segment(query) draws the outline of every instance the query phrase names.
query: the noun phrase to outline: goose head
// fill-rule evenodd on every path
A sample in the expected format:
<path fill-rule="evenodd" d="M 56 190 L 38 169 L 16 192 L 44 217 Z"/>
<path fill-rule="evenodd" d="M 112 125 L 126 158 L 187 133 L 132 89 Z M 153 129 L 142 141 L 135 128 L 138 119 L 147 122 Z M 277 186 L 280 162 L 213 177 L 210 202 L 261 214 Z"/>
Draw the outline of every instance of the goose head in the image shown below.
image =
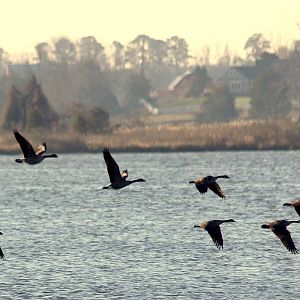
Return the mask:
<path fill-rule="evenodd" d="M 260 228 L 269 229 L 269 225 L 268 224 L 264 224 L 260 226 L 262 227 Z"/>
<path fill-rule="evenodd" d="M 227 222 L 237 222 L 233 219 L 228 219 Z"/>

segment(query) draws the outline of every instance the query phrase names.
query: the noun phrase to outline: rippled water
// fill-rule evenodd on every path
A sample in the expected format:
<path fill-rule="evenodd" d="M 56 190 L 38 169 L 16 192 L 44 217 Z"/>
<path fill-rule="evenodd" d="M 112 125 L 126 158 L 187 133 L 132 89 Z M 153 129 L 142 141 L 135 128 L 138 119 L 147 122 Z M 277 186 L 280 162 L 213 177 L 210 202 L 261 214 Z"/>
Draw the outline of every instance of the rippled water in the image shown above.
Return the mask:
<path fill-rule="evenodd" d="M 13 156 L 0 156 L 1 167 L 0 216 L 1 244 L 6 260 L 0 262 L 0 299 L 233 299 L 300 299 L 300 288 L 298 281 L 300 266 L 300 255 L 289 254 L 272 232 L 260 228 L 262 223 L 276 219 L 298 219 L 296 211 L 281 204 L 300 196 L 300 180 L 299 176 L 300 152 L 218 152 L 123 154 L 113 154 L 121 168 L 128 168 L 130 178 L 144 177 L 148 182 L 134 184 L 120 191 L 100 189 L 109 182 L 102 154 L 60 155 L 58 159 L 45 161 L 41 165 L 32 166 L 15 164 Z M 218 180 L 228 198 L 222 200 L 211 192 L 201 196 L 193 185 L 187 183 L 197 175 L 229 174 L 230 180 Z M 218 251 L 206 231 L 194 229 L 193 225 L 205 220 L 233 218 L 238 222 L 222 224 L 224 249 Z M 293 224 L 288 227 L 296 244 L 300 249 L 300 224 Z"/>

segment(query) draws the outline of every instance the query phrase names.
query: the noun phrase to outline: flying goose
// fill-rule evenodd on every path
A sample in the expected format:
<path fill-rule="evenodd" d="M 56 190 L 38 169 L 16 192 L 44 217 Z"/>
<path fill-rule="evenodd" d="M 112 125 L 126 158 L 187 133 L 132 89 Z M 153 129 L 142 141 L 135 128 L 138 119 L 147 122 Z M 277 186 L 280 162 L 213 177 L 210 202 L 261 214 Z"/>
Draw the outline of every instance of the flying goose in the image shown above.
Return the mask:
<path fill-rule="evenodd" d="M 122 173 L 120 173 L 119 167 L 112 156 L 111 155 L 108 148 L 103 149 L 103 156 L 107 167 L 107 171 L 110 179 L 110 184 L 102 188 L 105 189 L 120 189 L 125 187 L 133 183 L 138 182 L 145 182 L 145 180 L 143 179 L 127 180 L 128 174 L 128 173 L 127 169 L 122 171 Z"/>
<path fill-rule="evenodd" d="M 0 246 L 0 258 L 2 259 L 6 258 L 5 257 L 1 248 Z M 1 235 L 4 233 L 0 232 L 0 236 Z"/>
<path fill-rule="evenodd" d="M 204 222 L 198 225 L 194 225 L 194 228 L 198 227 L 204 229 L 208 232 L 212 239 L 214 243 L 217 247 L 219 249 L 223 248 L 223 240 L 221 232 L 220 225 L 225 222 L 236 222 L 232 219 L 229 219 L 225 220 L 212 220 Z"/>
<path fill-rule="evenodd" d="M 216 176 L 212 176 L 211 175 L 204 177 L 200 177 L 195 180 L 189 181 L 190 185 L 192 183 L 194 183 L 199 192 L 202 194 L 207 192 L 208 188 L 220 197 L 222 198 L 226 198 L 225 197 L 224 193 L 216 181 L 219 178 L 230 178 L 230 177 L 226 175 Z"/>
<path fill-rule="evenodd" d="M 290 202 L 284 203 L 283 206 L 290 206 L 294 207 L 294 208 L 298 215 L 300 215 L 300 198 L 298 198 Z"/>
<path fill-rule="evenodd" d="M 296 248 L 290 234 L 290 232 L 285 228 L 289 225 L 293 223 L 300 223 L 300 220 L 296 221 L 278 220 L 276 220 L 265 225 L 264 223 L 261 227 L 262 228 L 271 229 L 276 236 L 280 239 L 282 243 L 288 250 L 289 251 L 294 254 L 297 254 L 298 252 L 297 248 Z"/>
<path fill-rule="evenodd" d="M 22 163 L 24 162 L 33 165 L 33 164 L 37 164 L 41 162 L 46 158 L 57 158 L 57 154 L 44 155 L 47 149 L 46 143 L 42 143 L 44 144 L 38 146 L 37 151 L 35 152 L 30 142 L 26 139 L 15 129 L 13 132 L 17 141 L 19 144 L 24 156 L 24 158 L 19 158 L 15 160 L 18 163 Z"/>

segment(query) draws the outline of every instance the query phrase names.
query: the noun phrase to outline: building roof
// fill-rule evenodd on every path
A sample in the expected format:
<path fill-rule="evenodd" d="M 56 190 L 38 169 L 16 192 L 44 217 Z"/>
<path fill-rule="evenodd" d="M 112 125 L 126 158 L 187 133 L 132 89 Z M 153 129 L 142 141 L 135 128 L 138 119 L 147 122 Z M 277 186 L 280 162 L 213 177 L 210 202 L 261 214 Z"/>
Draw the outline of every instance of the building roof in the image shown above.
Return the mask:
<path fill-rule="evenodd" d="M 230 68 L 226 66 L 210 65 L 209 66 L 205 66 L 208 76 L 214 81 L 216 81 Z"/>
<path fill-rule="evenodd" d="M 208 76 L 214 81 L 215 81 L 221 77 L 228 69 L 228 67 L 216 66 L 212 66 L 205 66 Z M 178 76 L 169 84 L 168 89 L 170 91 L 174 90 L 179 83 L 188 76 L 192 74 L 193 74 L 197 67 L 197 66 L 187 70 L 185 73 L 179 76 Z"/>
<path fill-rule="evenodd" d="M 248 79 L 253 80 L 255 79 L 257 75 L 261 70 L 255 66 L 240 66 L 238 67 L 234 67 L 234 69 L 235 69 L 245 77 Z"/>
<path fill-rule="evenodd" d="M 178 76 L 169 84 L 168 89 L 170 91 L 174 90 L 179 83 L 186 77 L 189 75 L 190 75 L 193 73 L 189 70 L 188 69 L 185 73 L 179 76 Z"/>

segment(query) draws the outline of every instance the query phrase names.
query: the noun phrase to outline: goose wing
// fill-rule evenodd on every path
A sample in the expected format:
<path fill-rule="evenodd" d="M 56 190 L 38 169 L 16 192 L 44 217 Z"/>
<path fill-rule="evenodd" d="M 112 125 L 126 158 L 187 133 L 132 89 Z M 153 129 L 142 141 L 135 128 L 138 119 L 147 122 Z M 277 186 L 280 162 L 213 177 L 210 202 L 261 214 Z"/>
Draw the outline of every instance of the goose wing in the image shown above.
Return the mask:
<path fill-rule="evenodd" d="M 3 252 L 0 246 L 0 258 L 3 259 L 5 258 L 3 257 L 5 257 Z"/>
<path fill-rule="evenodd" d="M 201 194 L 206 193 L 208 189 L 208 186 L 205 184 L 196 184 L 196 187 Z"/>
<path fill-rule="evenodd" d="M 224 193 L 220 187 L 217 182 L 214 182 L 210 184 L 209 183 L 208 188 L 211 190 L 220 197 L 222 198 L 226 198 L 225 197 Z"/>
<path fill-rule="evenodd" d="M 214 243 L 219 249 L 222 248 L 223 248 L 223 240 L 221 232 L 220 226 L 213 224 L 208 224 L 205 229 L 208 232 L 212 239 Z"/>
<path fill-rule="evenodd" d="M 204 180 L 204 177 L 200 177 L 195 180 L 195 185 L 198 190 L 201 194 L 206 193 L 208 189 L 208 187 Z"/>
<path fill-rule="evenodd" d="M 298 206 L 294 206 L 295 210 L 300 217 L 300 205 L 296 205 Z"/>
<path fill-rule="evenodd" d="M 299 252 L 298 251 L 292 239 L 289 231 L 284 227 L 274 227 L 276 228 L 272 228 L 272 230 L 276 236 L 280 239 L 282 243 L 290 252 L 295 254 Z"/>
<path fill-rule="evenodd" d="M 112 183 L 119 180 L 122 180 L 118 164 L 116 163 L 114 159 L 111 155 L 108 148 L 105 148 L 103 151 L 103 156 L 107 167 L 107 171 L 110 179 L 111 184 Z"/>
<path fill-rule="evenodd" d="M 37 156 L 41 156 L 43 154 L 47 151 L 47 148 L 46 143 L 42 143 L 44 144 L 39 145 L 37 149 L 36 154 Z"/>
<path fill-rule="evenodd" d="M 19 144 L 24 156 L 24 158 L 32 157 L 36 157 L 36 156 L 35 152 L 30 142 L 26 139 L 16 130 L 13 131 L 13 132 L 17 141 Z"/>

